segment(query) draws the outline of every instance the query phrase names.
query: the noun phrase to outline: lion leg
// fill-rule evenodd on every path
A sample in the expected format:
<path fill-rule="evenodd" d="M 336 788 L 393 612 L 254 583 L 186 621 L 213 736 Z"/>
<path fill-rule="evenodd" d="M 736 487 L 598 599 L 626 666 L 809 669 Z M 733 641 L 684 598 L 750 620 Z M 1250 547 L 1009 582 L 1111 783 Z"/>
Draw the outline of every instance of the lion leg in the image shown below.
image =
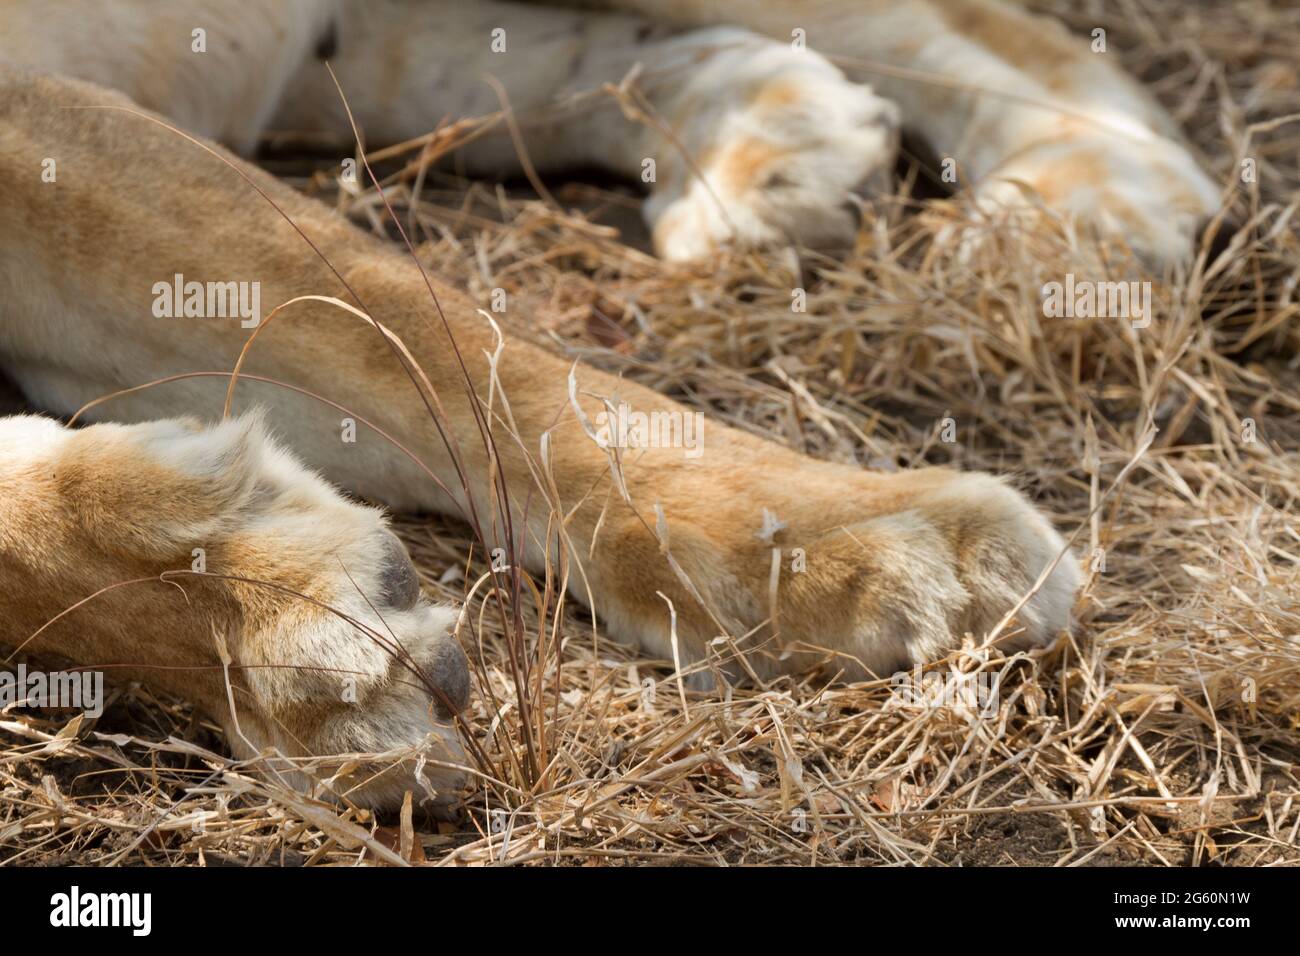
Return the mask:
<path fill-rule="evenodd" d="M 983 211 L 1033 221 L 1033 204 L 1017 183 L 1027 184 L 1050 209 L 1123 239 L 1155 262 L 1185 258 L 1200 222 L 1218 209 L 1218 189 L 1198 165 L 1171 119 L 1139 84 L 1124 73 L 1103 43 L 1074 37 L 1058 22 L 998 0 L 806 0 L 788 3 L 749 3 L 736 0 L 602 0 L 601 6 L 684 24 L 732 24 L 782 40 L 799 37 L 855 79 L 866 80 L 901 107 L 904 125 L 926 140 L 936 156 L 947 161 L 957 183 L 971 186 Z"/>
<path fill-rule="evenodd" d="M 260 135 L 283 96 L 288 80 L 322 43 L 337 20 L 338 0 L 246 0 L 231 4 L 201 0 L 116 0 L 110 3 L 83 3 L 78 0 L 9 0 L 0 6 L 0 63 L 84 80 L 121 92 L 138 104 L 164 115 L 194 133 L 216 139 L 245 155 L 253 153 Z"/>
<path fill-rule="evenodd" d="M 819 54 L 732 27 L 683 31 L 631 16 L 502 2 L 481 2 L 459 9 L 453 18 L 435 4 L 406 3 L 345 7 L 333 69 L 369 145 L 410 140 L 431 131 L 441 120 L 491 115 L 508 104 L 520 144 L 505 121 L 459 148 L 457 158 L 471 174 L 518 174 L 523 153 L 539 172 L 596 166 L 645 184 L 650 195 L 643 209 L 658 252 L 668 259 L 693 258 L 724 245 L 752 246 L 793 241 L 832 248 L 849 243 L 857 225 L 850 195 L 883 183 L 892 169 L 897 143 L 898 111 L 864 85 L 852 82 Z M 350 142 L 353 133 L 344 105 L 324 65 L 307 61 L 296 76 L 274 125 Z"/>

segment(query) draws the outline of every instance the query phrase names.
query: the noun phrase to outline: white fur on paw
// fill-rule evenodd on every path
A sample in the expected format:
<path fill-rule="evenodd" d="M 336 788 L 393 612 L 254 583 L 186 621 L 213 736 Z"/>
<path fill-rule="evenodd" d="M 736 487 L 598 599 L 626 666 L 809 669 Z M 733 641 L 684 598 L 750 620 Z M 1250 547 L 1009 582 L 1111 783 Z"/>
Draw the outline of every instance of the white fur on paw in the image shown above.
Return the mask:
<path fill-rule="evenodd" d="M 359 804 L 387 805 L 400 801 L 405 790 L 444 797 L 464 788 L 464 750 L 450 717 L 469 701 L 470 679 L 467 663 L 453 632 L 457 612 L 423 598 L 414 566 L 380 510 L 346 498 L 270 438 L 260 417 L 254 414 L 207 429 L 189 421 L 158 422 L 123 430 L 152 458 L 167 469 L 198 482 L 196 499 L 208 505 L 187 511 L 191 521 L 163 523 L 153 529 L 166 547 L 203 550 L 205 571 L 260 582 L 231 585 L 239 607 L 239 627 L 227 643 L 249 695 L 236 698 L 237 720 L 226 727 L 232 748 L 243 757 L 270 751 L 297 758 L 349 755 L 345 762 L 362 763 L 334 793 Z"/>
<path fill-rule="evenodd" d="M 965 262 L 993 235 L 1034 229 L 1044 216 L 1057 219 L 1063 227 L 1093 229 L 1101 236 L 1120 240 L 1153 265 L 1176 262 L 1189 258 L 1200 226 L 1219 209 L 1219 191 L 1181 144 L 1152 134 L 1139 141 L 1099 136 L 1083 140 L 1048 143 L 1028 151 L 986 177 L 973 194 L 978 222 L 964 228 L 950 227 L 936 237 L 941 244 L 954 244 Z"/>
<path fill-rule="evenodd" d="M 869 87 L 848 81 L 837 68 L 814 52 L 755 38 L 742 31 L 721 28 L 690 36 L 691 46 L 717 45 L 717 51 L 692 68 L 696 71 L 675 102 L 664 108 L 682 146 L 694 160 L 694 169 L 671 144 L 664 144 L 658 183 L 643 209 L 660 256 L 674 261 L 699 257 L 725 245 L 747 247 L 793 242 L 816 248 L 850 243 L 858 221 L 850 200 L 852 194 L 889 175 L 897 152 L 899 115 L 893 103 L 874 94 Z"/>

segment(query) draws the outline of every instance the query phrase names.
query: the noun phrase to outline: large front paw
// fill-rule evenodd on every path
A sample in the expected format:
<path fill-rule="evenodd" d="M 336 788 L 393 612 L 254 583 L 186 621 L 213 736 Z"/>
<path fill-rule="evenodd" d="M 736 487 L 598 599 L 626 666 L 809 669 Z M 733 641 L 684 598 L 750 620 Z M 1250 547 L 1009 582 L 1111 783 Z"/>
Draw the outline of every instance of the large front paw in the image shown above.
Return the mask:
<path fill-rule="evenodd" d="M 804 574 L 790 574 L 789 609 L 780 620 L 784 644 L 809 648 L 796 656 L 810 658 L 826 647 L 836 650 L 832 664 L 850 675 L 882 675 L 943 657 L 969 638 L 977 644 L 991 642 L 1002 652 L 1049 644 L 1068 627 L 1080 576 L 1077 561 L 1051 523 L 1019 493 L 992 476 L 931 469 L 884 478 L 876 492 L 891 504 L 888 511 L 830 529 L 807 542 Z M 1014 620 L 998 630 L 1014 610 Z"/>
<path fill-rule="evenodd" d="M 1067 138 L 1030 147 L 983 178 L 973 194 L 980 220 L 959 233 L 967 250 L 997 232 L 1064 226 L 1125 245 L 1153 266 L 1182 261 L 1190 257 L 1200 229 L 1219 208 L 1219 191 L 1183 145 L 1147 131 L 1134 131 L 1134 140 L 1117 134 Z"/>
<path fill-rule="evenodd" d="M 680 95 L 665 105 L 665 115 L 676 131 L 677 143 L 662 146 L 657 184 L 643 209 L 660 257 L 682 261 L 706 255 L 724 246 L 749 247 L 794 243 L 814 248 L 845 247 L 851 242 L 858 224 L 852 194 L 887 183 L 898 148 L 899 112 L 893 103 L 874 94 L 868 86 L 852 82 L 820 55 L 731 30 L 707 31 L 691 40 L 692 44 L 717 44 L 713 55 L 692 67 L 695 72 Z"/>
<path fill-rule="evenodd" d="M 143 663 L 143 675 L 200 704 L 224 725 L 232 751 L 300 787 L 365 805 L 399 804 L 406 789 L 443 801 L 464 785 L 463 752 L 452 716 L 467 704 L 471 688 L 467 661 L 452 631 L 457 612 L 424 599 L 412 561 L 379 510 L 348 499 L 278 446 L 255 415 L 209 428 L 190 421 L 164 421 L 135 426 L 100 425 L 72 434 L 54 469 L 87 537 L 85 547 L 105 581 L 152 575 L 166 583 L 148 594 L 122 591 L 120 607 L 101 621 L 94 655 Z"/>
<path fill-rule="evenodd" d="M 348 500 L 265 438 L 255 421 L 245 426 L 245 467 L 254 472 L 249 497 L 227 517 L 229 525 L 216 537 L 208 568 L 259 582 L 235 585 L 243 624 L 231 648 L 252 705 L 245 720 L 236 698 L 233 747 L 266 749 L 307 761 L 317 782 L 333 768 L 343 771 L 328 781 L 331 794 L 357 803 L 382 806 L 399 804 L 406 790 L 444 802 L 465 787 L 464 752 L 452 718 L 469 703 L 470 681 L 467 660 L 453 632 L 457 612 L 424 599 L 412 560 L 379 511 Z M 311 760 L 323 756 L 339 756 L 335 761 Z"/>
<path fill-rule="evenodd" d="M 712 478 L 707 509 L 700 509 L 688 494 L 663 495 L 669 553 L 699 595 L 676 592 L 676 647 L 672 647 L 660 600 L 638 601 L 633 592 L 647 590 L 645 570 L 654 559 L 649 552 L 627 560 L 626 596 L 608 603 L 607 617 L 615 630 L 634 635 L 656 655 L 676 654 L 695 664 L 724 650 L 745 659 L 715 662 L 729 674 L 765 677 L 820 667 L 849 678 L 880 676 L 946 656 L 968 639 L 1006 651 L 1047 644 L 1067 629 L 1080 575 L 1076 560 L 1049 521 L 1020 494 L 993 476 L 927 469 L 884 476 L 807 460 L 785 467 L 765 461 L 763 470 Z M 671 593 L 674 584 L 655 581 L 655 586 Z M 723 629 L 732 640 L 717 640 Z"/>

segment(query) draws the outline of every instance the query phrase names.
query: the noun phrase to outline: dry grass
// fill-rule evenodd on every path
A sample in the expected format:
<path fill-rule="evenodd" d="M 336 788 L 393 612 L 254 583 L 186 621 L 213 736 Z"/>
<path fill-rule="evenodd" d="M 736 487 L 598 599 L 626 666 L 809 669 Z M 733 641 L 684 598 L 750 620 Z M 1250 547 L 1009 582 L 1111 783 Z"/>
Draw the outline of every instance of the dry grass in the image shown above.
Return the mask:
<path fill-rule="evenodd" d="M 886 682 L 827 687 L 805 679 L 682 697 L 670 662 L 645 659 L 595 634 L 581 608 L 542 605 L 526 589 L 512 641 L 475 597 L 463 637 L 483 650 L 469 731 L 483 748 L 483 784 L 456 821 L 435 821 L 416 808 L 383 819 L 298 798 L 226 758 L 219 733 L 180 703 L 120 687 L 100 721 L 15 712 L 0 716 L 0 859 L 12 863 L 346 863 L 377 858 L 456 863 L 777 863 L 1300 864 L 1300 323 L 1300 231 L 1291 220 L 1300 191 L 1300 121 L 1265 126 L 1300 103 L 1300 14 L 1261 4 L 1098 3 L 1098 15 L 1052 0 L 1076 27 L 1107 23 L 1112 44 L 1178 115 L 1220 180 L 1235 184 L 1241 157 L 1256 159 L 1259 184 L 1235 186 L 1233 211 L 1249 224 L 1227 254 L 1155 280 L 1156 322 L 1139 332 L 1113 319 L 1044 319 L 1039 288 L 1067 273 L 1136 278 L 1138 265 L 1067 230 L 993 231 L 968 269 L 933 242 L 937 226 L 968 215 L 960 201 L 931 202 L 919 216 L 906 188 L 868 208 L 857 248 L 845 259 L 741 254 L 686 268 L 660 264 L 598 224 L 630 203 L 622 193 L 550 184 L 562 206 L 583 205 L 582 215 L 433 172 L 422 176 L 419 208 L 410 211 L 411 176 L 396 179 L 389 198 L 415 223 L 423 261 L 485 303 L 496 286 L 512 294 L 503 326 L 679 397 L 713 417 L 823 457 L 890 469 L 938 463 L 1008 474 L 1056 519 L 1092 568 L 1074 637 L 1036 655 L 960 654 L 932 669 L 938 681 L 996 680 L 997 706 L 981 715 L 964 699 L 934 707 L 906 699 Z M 485 568 L 466 527 L 437 519 L 403 519 L 399 524 L 431 592 L 456 601 Z M 374 196 L 339 196 L 360 221 L 383 222 Z M 532 677 L 521 694 L 506 657 L 509 646 L 532 658 Z M 791 312 L 790 289 L 808 286 L 808 312 Z M 534 729 L 535 768 L 524 756 L 523 721 Z M 936 424 L 952 417 L 960 440 L 940 442 Z"/>

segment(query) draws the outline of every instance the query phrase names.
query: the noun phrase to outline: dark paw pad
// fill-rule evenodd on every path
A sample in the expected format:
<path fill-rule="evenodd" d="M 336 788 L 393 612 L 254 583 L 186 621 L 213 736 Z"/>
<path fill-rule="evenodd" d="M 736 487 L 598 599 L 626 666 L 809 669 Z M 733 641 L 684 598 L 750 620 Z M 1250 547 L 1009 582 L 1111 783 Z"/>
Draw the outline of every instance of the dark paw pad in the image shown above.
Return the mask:
<path fill-rule="evenodd" d="M 384 545 L 385 551 L 382 570 L 380 575 L 381 589 L 380 599 L 387 605 L 400 610 L 405 610 L 414 606 L 420 595 L 420 586 L 418 576 L 413 564 L 403 544 L 394 534 L 387 533 Z"/>

